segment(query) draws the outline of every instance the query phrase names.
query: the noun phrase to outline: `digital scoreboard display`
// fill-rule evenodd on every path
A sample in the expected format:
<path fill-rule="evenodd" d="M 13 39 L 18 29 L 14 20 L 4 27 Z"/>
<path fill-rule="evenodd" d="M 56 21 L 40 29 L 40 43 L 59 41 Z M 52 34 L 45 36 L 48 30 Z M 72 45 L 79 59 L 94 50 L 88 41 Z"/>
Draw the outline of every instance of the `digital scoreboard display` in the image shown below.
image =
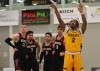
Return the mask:
<path fill-rule="evenodd" d="M 22 24 L 28 25 L 39 24 L 49 24 L 50 22 L 50 10 L 48 9 L 37 9 L 39 10 L 35 9 L 37 10 L 23 10 L 22 13 Z"/>

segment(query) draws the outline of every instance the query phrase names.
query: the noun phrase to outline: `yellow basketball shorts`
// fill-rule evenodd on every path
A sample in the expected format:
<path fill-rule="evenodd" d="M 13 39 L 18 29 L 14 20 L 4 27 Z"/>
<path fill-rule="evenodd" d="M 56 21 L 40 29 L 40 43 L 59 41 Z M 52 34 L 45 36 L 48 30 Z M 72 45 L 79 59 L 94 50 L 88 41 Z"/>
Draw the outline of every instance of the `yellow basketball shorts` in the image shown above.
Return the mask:
<path fill-rule="evenodd" d="M 84 71 L 82 58 L 81 54 L 65 54 L 64 58 L 64 62 L 63 71 L 72 71 L 72 68 L 74 68 L 74 71 Z"/>

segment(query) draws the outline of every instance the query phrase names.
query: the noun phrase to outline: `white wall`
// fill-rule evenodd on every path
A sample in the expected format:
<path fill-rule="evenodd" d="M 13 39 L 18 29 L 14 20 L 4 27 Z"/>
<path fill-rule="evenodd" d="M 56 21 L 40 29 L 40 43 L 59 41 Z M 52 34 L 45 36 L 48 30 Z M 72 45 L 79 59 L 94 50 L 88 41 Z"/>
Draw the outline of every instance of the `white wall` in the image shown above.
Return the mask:
<path fill-rule="evenodd" d="M 90 71 L 90 68 L 93 67 L 100 67 L 100 24 L 88 24 L 87 31 L 84 36 L 85 38 L 84 39 L 83 52 L 83 56 L 86 69 L 86 71 Z"/>

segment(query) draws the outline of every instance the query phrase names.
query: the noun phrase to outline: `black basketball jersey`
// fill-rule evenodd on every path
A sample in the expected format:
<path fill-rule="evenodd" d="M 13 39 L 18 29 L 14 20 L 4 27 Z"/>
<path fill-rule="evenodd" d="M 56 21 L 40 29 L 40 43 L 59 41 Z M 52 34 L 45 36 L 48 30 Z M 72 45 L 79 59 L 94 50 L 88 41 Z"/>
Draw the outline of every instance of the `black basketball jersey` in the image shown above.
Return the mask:
<path fill-rule="evenodd" d="M 45 61 L 49 62 L 48 61 L 51 62 L 52 56 L 53 47 L 53 43 L 51 43 L 48 45 L 47 46 L 44 42 L 42 46 L 42 51 L 40 55 L 40 64 L 42 62 L 43 56 L 44 58 L 44 62 L 47 62 Z"/>
<path fill-rule="evenodd" d="M 26 47 L 26 39 L 23 37 L 22 37 L 21 33 L 17 33 L 19 34 L 19 41 L 18 42 L 14 42 L 14 43 L 17 48 L 17 49 L 21 50 Z"/>
<path fill-rule="evenodd" d="M 32 44 L 29 44 L 27 41 L 27 51 L 29 52 L 30 56 L 32 59 L 36 59 L 36 50 L 38 46 L 37 45 L 36 41 L 34 39 Z"/>
<path fill-rule="evenodd" d="M 44 42 L 42 47 L 43 49 L 43 51 L 45 56 L 52 55 L 53 47 L 53 43 L 51 43 L 48 45 L 47 46 Z"/>
<path fill-rule="evenodd" d="M 57 36 L 55 41 L 54 44 L 54 48 L 55 54 L 59 55 L 59 53 L 64 51 L 65 50 L 64 43 L 63 42 L 64 38 L 62 38 L 58 40 L 57 39 L 58 36 Z"/>

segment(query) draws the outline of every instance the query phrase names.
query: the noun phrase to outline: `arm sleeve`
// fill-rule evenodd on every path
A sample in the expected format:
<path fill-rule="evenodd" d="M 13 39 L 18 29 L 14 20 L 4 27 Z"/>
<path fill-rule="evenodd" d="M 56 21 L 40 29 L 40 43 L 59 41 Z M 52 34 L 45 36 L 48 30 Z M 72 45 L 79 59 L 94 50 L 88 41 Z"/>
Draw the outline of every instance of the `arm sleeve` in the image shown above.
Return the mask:
<path fill-rule="evenodd" d="M 15 48 L 15 44 L 14 46 L 12 42 L 11 44 L 12 39 L 9 37 L 5 39 L 5 42 L 13 48 Z"/>

